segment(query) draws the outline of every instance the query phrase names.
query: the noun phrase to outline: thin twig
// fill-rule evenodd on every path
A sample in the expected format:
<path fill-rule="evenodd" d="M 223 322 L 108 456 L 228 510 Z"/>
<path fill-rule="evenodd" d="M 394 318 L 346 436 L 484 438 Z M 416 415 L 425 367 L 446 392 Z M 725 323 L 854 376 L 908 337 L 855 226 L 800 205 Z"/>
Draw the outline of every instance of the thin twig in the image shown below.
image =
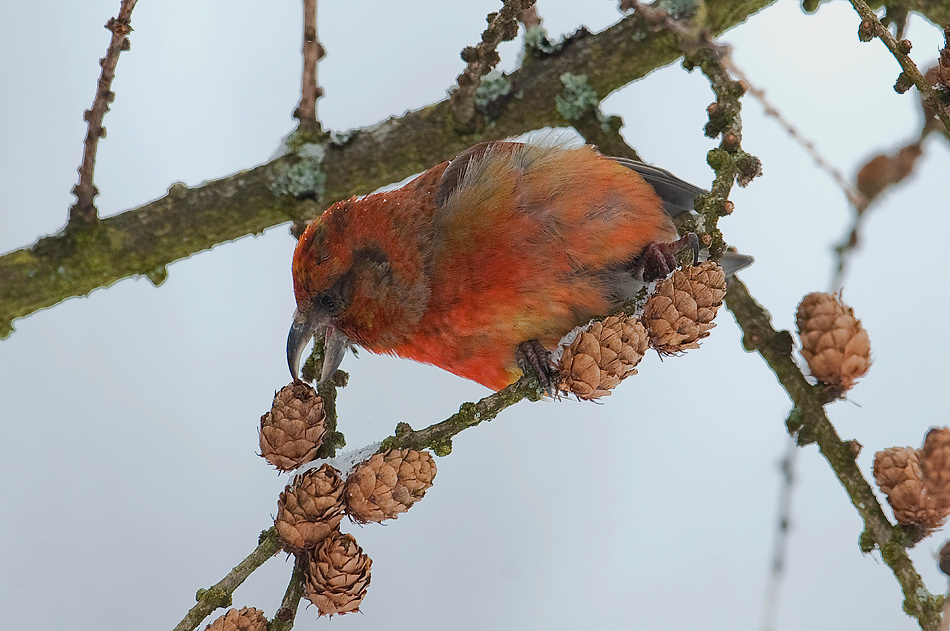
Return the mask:
<path fill-rule="evenodd" d="M 420 430 L 412 430 L 408 423 L 397 424 L 395 435 L 384 440 L 379 451 L 385 451 L 396 448 L 408 448 L 417 450 L 432 449 L 437 455 L 444 456 L 450 454 L 452 447 L 452 438 L 463 430 L 494 419 L 501 411 L 525 399 L 538 400 L 539 388 L 537 378 L 525 376 L 505 388 L 474 403 L 468 402 L 461 405 L 458 412 L 445 420 Z"/>
<path fill-rule="evenodd" d="M 521 11 L 517 18 L 520 23 L 524 25 L 526 31 L 532 28 L 541 27 L 542 19 L 538 13 L 536 5 L 532 4 L 532 5 Z"/>
<path fill-rule="evenodd" d="M 869 208 L 872 203 L 883 191 L 907 178 L 913 171 L 918 159 L 922 154 L 921 139 L 902 147 L 892 155 L 880 154 L 868 161 L 859 171 L 856 180 L 858 189 L 868 204 L 862 208 L 855 207 L 851 224 L 844 239 L 835 248 L 836 264 L 831 286 L 831 291 L 838 291 L 842 285 L 847 268 L 849 256 L 860 245 L 860 232 Z"/>
<path fill-rule="evenodd" d="M 880 21 L 872 9 L 862 0 L 849 0 L 863 20 L 862 27 L 869 26 L 871 35 L 879 37 L 898 62 L 903 70 L 902 76 L 898 79 L 898 85 L 904 77 L 917 87 L 924 102 L 931 107 L 935 114 L 943 124 L 944 128 L 950 133 L 950 116 L 947 111 L 947 105 L 933 89 L 907 54 L 910 45 L 904 40 L 898 41 Z"/>
<path fill-rule="evenodd" d="M 465 70 L 457 78 L 457 87 L 452 93 L 450 99 L 450 107 L 459 130 L 471 131 L 475 123 L 475 94 L 481 78 L 491 70 L 501 60 L 496 49 L 501 42 L 513 40 L 518 34 L 518 17 L 534 5 L 535 0 L 504 0 L 504 6 L 499 12 L 490 14 L 487 19 L 489 25 L 482 34 L 481 41 L 477 46 L 464 48 L 460 56 L 467 64 Z"/>
<path fill-rule="evenodd" d="M 282 545 L 276 529 L 272 527 L 261 534 L 257 548 L 235 567 L 220 581 L 207 590 L 199 590 L 196 597 L 198 601 L 189 611 L 173 631 L 192 631 L 210 614 L 219 607 L 227 607 L 231 605 L 231 597 L 233 593 L 251 573 L 281 550 Z"/>
<path fill-rule="evenodd" d="M 297 553 L 295 560 L 294 568 L 280 607 L 273 618 L 268 624 L 268 631 L 289 631 L 293 628 L 296 614 L 304 591 L 304 575 L 309 559 L 307 553 Z"/>
<path fill-rule="evenodd" d="M 864 523 L 864 531 L 861 537 L 862 547 L 866 553 L 877 547 L 883 560 L 892 570 L 904 593 L 903 611 L 916 618 L 924 631 L 937 631 L 940 619 L 940 599 L 927 590 L 906 552 L 906 547 L 910 542 L 902 529 L 891 524 L 885 515 L 872 489 L 855 461 L 856 453 L 852 442 L 841 439 L 825 414 L 824 406 L 831 398 L 822 386 L 810 386 L 792 356 L 793 344 L 791 336 L 787 331 L 776 331 L 772 326 L 769 313 L 752 298 L 744 284 L 737 279 L 732 279 L 727 293 L 726 304 L 743 332 L 743 345 L 747 350 L 758 352 L 770 367 L 791 399 L 795 407 L 787 422 L 789 433 L 797 439 L 799 446 L 816 442 L 822 455 L 832 468 Z"/>
<path fill-rule="evenodd" d="M 301 100 L 294 113 L 294 117 L 298 119 L 300 131 L 321 131 L 321 126 L 317 119 L 316 104 L 317 100 L 323 96 L 323 90 L 317 83 L 317 71 L 318 61 L 325 56 L 325 50 L 318 40 L 317 35 L 317 0 L 303 0 L 304 24 L 303 44 L 302 48 L 303 58 L 303 66 Z"/>
<path fill-rule="evenodd" d="M 84 112 L 84 120 L 88 123 L 84 146 L 82 162 L 78 170 L 79 182 L 73 187 L 72 192 L 76 197 L 76 202 L 70 207 L 68 221 L 70 226 L 98 223 L 97 209 L 95 205 L 95 197 L 100 193 L 93 181 L 98 140 L 105 137 L 106 131 L 102 124 L 104 116 L 115 97 L 111 87 L 120 53 L 130 49 L 130 42 L 127 36 L 132 30 L 130 23 L 131 13 L 138 0 L 122 0 L 117 17 L 110 18 L 104 27 L 111 31 L 112 35 L 105 57 L 100 59 L 101 72 L 92 108 Z"/>
<path fill-rule="evenodd" d="M 841 171 L 829 163 L 821 154 L 812 141 L 803 136 L 792 123 L 786 119 L 768 99 L 764 91 L 751 82 L 745 74 L 735 64 L 728 54 L 723 59 L 723 63 L 735 77 L 744 83 L 748 92 L 761 104 L 765 113 L 776 121 L 794 141 L 798 143 L 813 160 L 818 167 L 827 173 L 842 190 L 852 206 L 859 210 L 866 207 L 868 200 L 857 190 L 851 184 Z"/>
<path fill-rule="evenodd" d="M 776 627 L 781 590 L 785 575 L 787 553 L 792 514 L 792 493 L 795 481 L 794 468 L 798 453 L 798 446 L 794 440 L 788 440 L 786 450 L 781 462 L 782 477 L 778 505 L 778 518 L 773 546 L 771 570 L 766 588 L 761 629 L 765 631 L 773 631 Z"/>
<path fill-rule="evenodd" d="M 745 93 L 742 84 L 731 77 L 723 61 L 729 49 L 711 39 L 709 33 L 698 25 L 674 18 L 666 12 L 651 5 L 644 5 L 635 0 L 630 0 L 629 5 L 650 24 L 657 28 L 669 31 L 676 37 L 677 44 L 684 55 L 684 65 L 689 70 L 698 66 L 709 81 L 717 100 L 707 108 L 709 121 L 704 130 L 707 137 L 721 137 L 720 146 L 707 154 L 707 161 L 716 173 L 709 194 L 699 198 L 698 208 L 703 224 L 696 227 L 701 234 L 704 244 L 714 258 L 722 255 L 727 245 L 717 225 L 718 219 L 732 211 L 732 205 L 728 198 L 734 182 L 744 187 L 762 172 L 760 159 L 742 150 L 741 145 L 742 128 L 740 114 L 741 108 L 740 97 Z"/>

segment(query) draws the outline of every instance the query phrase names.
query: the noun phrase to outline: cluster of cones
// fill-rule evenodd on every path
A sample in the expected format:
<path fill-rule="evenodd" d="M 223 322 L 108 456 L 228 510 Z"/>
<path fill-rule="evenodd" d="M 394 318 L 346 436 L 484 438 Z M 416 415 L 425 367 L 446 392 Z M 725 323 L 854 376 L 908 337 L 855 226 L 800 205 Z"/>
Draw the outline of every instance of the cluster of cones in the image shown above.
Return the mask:
<path fill-rule="evenodd" d="M 286 548 L 304 559 L 305 575 L 305 595 L 318 609 L 321 615 L 342 614 L 357 611 L 369 585 L 372 561 L 362 550 L 353 536 L 339 531 L 344 515 L 358 523 L 379 522 L 397 517 L 423 497 L 436 475 L 436 465 L 430 453 L 407 449 L 393 449 L 383 453 L 377 453 L 356 465 L 346 476 L 327 463 L 296 476 L 279 496 L 275 527 Z M 276 393 L 271 410 L 261 418 L 260 437 L 261 456 L 281 471 L 293 470 L 313 460 L 327 431 L 326 417 L 322 398 L 308 384 L 293 382 Z"/>
<path fill-rule="evenodd" d="M 929 431 L 921 448 L 893 447 L 875 453 L 873 468 L 874 479 L 893 510 L 895 518 L 900 525 L 913 528 L 921 538 L 942 527 L 950 514 L 950 428 L 934 428 Z M 834 294 L 812 293 L 805 296 L 798 308 L 796 319 L 804 357 L 813 376 L 836 396 L 843 396 L 870 368 L 870 347 L 868 335 L 851 309 Z"/>
<path fill-rule="evenodd" d="M 901 525 L 918 527 L 924 536 L 943 526 L 950 514 L 950 428 L 934 428 L 929 431 L 920 450 L 909 447 L 893 447 L 875 453 L 873 472 L 875 480 L 891 506 L 897 521 Z"/>
<path fill-rule="evenodd" d="M 624 379 L 636 373 L 636 367 L 648 349 L 653 347 L 660 355 L 674 355 L 699 346 L 698 341 L 708 336 L 714 325 L 713 321 L 726 293 L 725 277 L 722 268 L 715 262 L 708 261 L 697 265 L 675 270 L 670 276 L 658 282 L 654 291 L 647 300 L 639 317 L 621 314 L 593 322 L 565 337 L 559 367 L 562 377 L 559 389 L 566 393 L 574 393 L 579 399 L 592 400 L 605 396 Z"/>

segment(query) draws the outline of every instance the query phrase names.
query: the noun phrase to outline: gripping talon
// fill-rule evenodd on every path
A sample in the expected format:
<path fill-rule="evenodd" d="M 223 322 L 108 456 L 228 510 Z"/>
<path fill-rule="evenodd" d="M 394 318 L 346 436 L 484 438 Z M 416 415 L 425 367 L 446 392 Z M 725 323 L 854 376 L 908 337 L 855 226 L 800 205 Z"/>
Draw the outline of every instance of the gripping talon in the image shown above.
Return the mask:
<path fill-rule="evenodd" d="M 541 390 L 552 397 L 557 398 L 557 386 L 560 381 L 560 374 L 552 360 L 552 354 L 536 338 L 519 344 L 516 353 L 516 359 L 519 366 L 526 375 L 532 372 L 537 375 Z"/>

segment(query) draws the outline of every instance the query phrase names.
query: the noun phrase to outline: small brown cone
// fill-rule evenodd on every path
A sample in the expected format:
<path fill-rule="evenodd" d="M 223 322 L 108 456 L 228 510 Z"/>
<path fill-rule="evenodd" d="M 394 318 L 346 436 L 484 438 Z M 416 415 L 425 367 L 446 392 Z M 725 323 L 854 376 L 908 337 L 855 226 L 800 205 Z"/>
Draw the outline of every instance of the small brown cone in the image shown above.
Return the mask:
<path fill-rule="evenodd" d="M 716 262 L 708 261 L 695 266 L 674 270 L 671 276 L 659 282 L 654 292 L 645 305 L 642 321 L 650 335 L 651 345 L 662 355 L 668 355 L 699 347 L 698 341 L 708 336 L 710 331 L 715 325 L 713 321 L 726 293 L 725 277 L 722 268 Z"/>
<path fill-rule="evenodd" d="M 384 454 L 378 453 L 357 465 L 347 478 L 345 489 L 346 512 L 353 520 L 360 523 L 377 522 L 396 517 L 400 513 L 406 512 L 414 503 L 421 499 L 431 486 L 437 470 L 434 460 L 428 452 L 405 449 L 393 449 Z"/>
<path fill-rule="evenodd" d="M 802 347 L 802 354 L 808 364 L 811 374 L 820 381 L 832 386 L 841 394 L 850 389 L 858 378 L 866 374 L 870 366 L 870 345 L 868 336 L 861 323 L 853 314 L 853 310 L 839 300 L 835 294 L 816 292 L 805 296 L 799 305 L 797 312 L 797 324 Z"/>
<path fill-rule="evenodd" d="M 923 480 L 927 493 L 942 505 L 950 506 L 950 428 L 932 428 L 926 436 L 923 446 L 919 451 L 920 466 Z"/>
<path fill-rule="evenodd" d="M 306 572 L 305 589 L 306 597 L 318 608 L 320 615 L 343 614 L 358 611 L 362 600 L 365 596 L 371 577 L 371 560 L 362 550 L 353 536 L 334 531 L 312 553 Z"/>
<path fill-rule="evenodd" d="M 302 382 L 295 381 L 281 389 L 275 396 L 271 410 L 261 417 L 259 436 L 261 455 L 271 464 L 281 471 L 291 470 L 313 460 L 327 430 L 323 400 L 316 393 L 312 387 Z"/>
<path fill-rule="evenodd" d="M 205 631 L 266 631 L 267 627 L 267 619 L 262 611 L 254 608 L 243 607 L 239 610 L 233 608 L 229 610 L 223 615 L 216 619 L 205 628 Z"/>
<path fill-rule="evenodd" d="M 563 349 L 560 367 L 562 381 L 559 387 L 563 392 L 573 392 L 579 399 L 592 400 L 606 395 L 625 378 L 636 373 L 635 366 L 640 362 L 648 347 L 648 335 L 642 324 L 634 318 L 622 315 L 609 317 L 602 321 L 593 322 L 579 332 L 570 345 Z"/>
<path fill-rule="evenodd" d="M 287 486 L 278 498 L 278 512 L 275 521 L 275 526 L 282 540 L 294 550 L 302 550 L 315 547 L 340 525 L 343 515 L 343 482 L 337 470 L 325 463 L 318 469 L 308 471 L 296 478 L 294 483 Z"/>
<path fill-rule="evenodd" d="M 876 453 L 873 468 L 875 480 L 880 488 L 884 492 L 898 522 L 903 525 L 917 525 L 928 531 L 941 527 L 950 512 L 950 506 L 936 500 L 927 493 L 921 475 L 921 470 L 917 450 L 909 447 L 893 447 Z"/>

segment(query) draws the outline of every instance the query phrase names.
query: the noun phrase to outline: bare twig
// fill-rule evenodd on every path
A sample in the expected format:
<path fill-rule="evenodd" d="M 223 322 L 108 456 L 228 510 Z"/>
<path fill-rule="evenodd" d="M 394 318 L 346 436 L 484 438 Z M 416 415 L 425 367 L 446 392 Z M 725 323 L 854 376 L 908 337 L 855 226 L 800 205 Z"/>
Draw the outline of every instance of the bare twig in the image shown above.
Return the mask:
<path fill-rule="evenodd" d="M 872 9 L 862 0 L 849 0 L 852 5 L 863 20 L 859 32 L 865 32 L 872 36 L 879 37 L 898 62 L 903 70 L 895 86 L 898 91 L 905 91 L 912 85 L 917 87 L 925 103 L 931 108 L 942 123 L 945 129 L 950 133 L 950 117 L 947 105 L 929 84 L 909 56 L 910 44 L 907 40 L 898 41 L 882 23 Z"/>
<path fill-rule="evenodd" d="M 98 223 L 97 209 L 94 200 L 99 192 L 93 181 L 97 147 L 99 139 L 105 137 L 106 131 L 102 124 L 104 116 L 115 96 L 111 89 L 120 52 L 130 49 L 130 42 L 127 36 L 132 30 L 130 23 L 131 13 L 138 0 L 122 0 L 117 17 L 109 19 L 104 28 L 111 30 L 112 35 L 105 57 L 100 59 L 101 72 L 92 108 L 84 112 L 84 119 L 87 123 L 87 132 L 84 142 L 83 159 L 78 171 L 80 177 L 77 185 L 72 190 L 77 200 L 69 209 L 69 226 Z"/>
<path fill-rule="evenodd" d="M 208 589 L 199 590 L 196 597 L 198 601 L 189 611 L 173 631 L 193 631 L 211 612 L 220 607 L 227 607 L 231 605 L 231 597 L 233 593 L 251 573 L 281 550 L 281 541 L 273 527 L 261 533 L 258 547 L 235 567 L 220 581 Z"/>
<path fill-rule="evenodd" d="M 813 160 L 818 167 L 827 173 L 842 190 L 849 201 L 856 209 L 863 209 L 869 202 L 861 192 L 855 189 L 844 175 L 821 155 L 812 141 L 804 137 L 791 122 L 786 119 L 768 99 L 764 91 L 751 82 L 745 74 L 735 65 L 730 56 L 726 54 L 723 58 L 723 63 L 735 77 L 744 83 L 747 90 L 761 105 L 765 113 L 777 122 L 793 140 L 797 142 Z"/>
<path fill-rule="evenodd" d="M 782 477 L 778 505 L 778 518 L 773 547 L 771 570 L 765 594 L 762 623 L 761 627 L 762 631 L 773 631 L 776 627 L 781 590 L 785 575 L 786 561 L 792 513 L 792 493 L 795 481 L 794 468 L 798 453 L 798 446 L 794 440 L 789 440 L 781 464 Z"/>
<path fill-rule="evenodd" d="M 280 607 L 273 618 L 268 624 L 268 631 L 289 631 L 293 628 L 298 607 L 304 592 L 304 575 L 309 559 L 307 553 L 297 553 L 295 560 L 294 568 Z"/>
<path fill-rule="evenodd" d="M 488 26 L 482 34 L 481 42 L 477 46 L 464 48 L 460 56 L 467 64 L 465 71 L 457 77 L 457 87 L 452 93 L 450 99 L 450 107 L 459 130 L 471 131 L 475 123 L 475 93 L 482 77 L 490 71 L 500 60 L 496 48 L 503 41 L 509 41 L 517 37 L 519 17 L 534 5 L 535 0 L 505 0 L 502 10 L 488 15 Z"/>
<path fill-rule="evenodd" d="M 842 285 L 847 268 L 849 256 L 860 244 L 860 233 L 869 205 L 886 189 L 902 181 L 912 173 L 918 159 L 922 154 L 922 145 L 919 139 L 901 148 L 892 155 L 880 154 L 868 161 L 859 171 L 856 178 L 858 190 L 867 201 L 867 205 L 863 208 L 855 207 L 851 225 L 845 238 L 834 248 L 837 261 L 831 286 L 831 291 L 837 291 Z M 927 127 L 925 124 L 924 129 L 926 134 Z"/>
<path fill-rule="evenodd" d="M 325 56 L 325 50 L 318 40 L 317 35 L 317 0 L 303 0 L 304 24 L 303 47 L 302 46 L 303 60 L 302 90 L 300 103 L 294 112 L 294 117 L 298 119 L 300 131 L 321 131 L 321 126 L 317 119 L 316 106 L 317 100 L 323 96 L 323 91 L 317 82 L 317 62 Z"/>
<path fill-rule="evenodd" d="M 520 12 L 517 18 L 519 22 L 523 24 L 526 30 L 541 26 L 542 20 L 538 13 L 536 5 L 533 4 Z"/>

